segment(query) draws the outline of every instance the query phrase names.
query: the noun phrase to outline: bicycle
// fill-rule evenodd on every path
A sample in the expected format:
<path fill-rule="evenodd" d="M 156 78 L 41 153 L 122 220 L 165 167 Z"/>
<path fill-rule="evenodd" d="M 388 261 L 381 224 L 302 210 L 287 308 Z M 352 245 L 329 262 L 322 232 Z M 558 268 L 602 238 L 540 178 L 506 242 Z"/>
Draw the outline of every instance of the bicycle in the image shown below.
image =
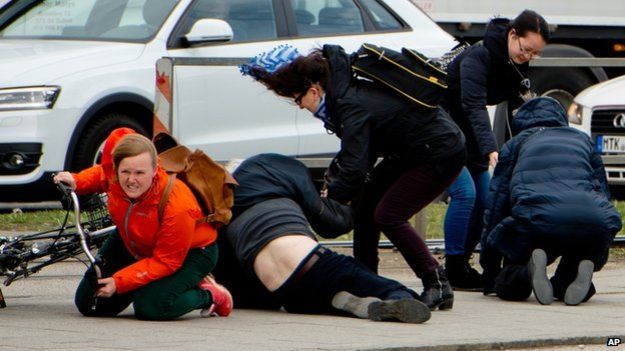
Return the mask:
<path fill-rule="evenodd" d="M 66 185 L 61 183 L 57 186 L 63 195 L 63 201 L 67 201 L 65 217 L 63 223 L 60 227 L 44 231 L 10 237 L 6 236 L 0 236 L 0 276 L 6 277 L 3 283 L 7 287 L 15 280 L 26 278 L 47 266 L 79 255 L 84 253 L 89 261 L 94 267 L 96 272 L 95 279 L 101 278 L 100 261 L 91 253 L 92 249 L 99 248 L 105 240 L 116 228 L 112 221 L 107 209 L 105 195 L 98 194 L 83 198 L 82 202 L 84 207 L 82 212 L 79 197 Z M 0 308 L 6 307 L 5 299 L 0 288 Z M 74 213 L 74 224 L 68 224 L 70 212 Z M 81 219 L 81 213 L 85 214 L 86 219 Z"/>

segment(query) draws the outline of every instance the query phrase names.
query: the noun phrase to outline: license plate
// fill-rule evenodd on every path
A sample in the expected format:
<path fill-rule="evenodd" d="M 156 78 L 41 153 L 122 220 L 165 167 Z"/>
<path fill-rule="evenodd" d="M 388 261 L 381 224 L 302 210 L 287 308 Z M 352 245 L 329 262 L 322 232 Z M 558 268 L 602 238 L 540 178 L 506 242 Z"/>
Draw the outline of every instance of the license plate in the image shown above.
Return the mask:
<path fill-rule="evenodd" d="M 597 137 L 597 148 L 600 153 L 625 153 L 625 136 L 617 136 L 601 135 Z"/>

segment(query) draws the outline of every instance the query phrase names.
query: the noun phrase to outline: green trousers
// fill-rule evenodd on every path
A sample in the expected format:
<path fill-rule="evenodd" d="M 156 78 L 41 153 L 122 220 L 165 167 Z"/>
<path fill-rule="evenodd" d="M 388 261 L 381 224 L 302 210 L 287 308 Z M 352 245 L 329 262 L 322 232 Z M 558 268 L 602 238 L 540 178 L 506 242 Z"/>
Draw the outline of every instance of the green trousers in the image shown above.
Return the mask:
<path fill-rule="evenodd" d="M 137 318 L 147 320 L 172 320 L 193 310 L 209 307 L 212 302 L 210 293 L 197 287 L 200 280 L 213 270 L 216 264 L 218 255 L 218 246 L 214 244 L 202 249 L 190 249 L 180 269 L 171 275 L 150 283 L 135 290 L 124 294 L 115 294 L 109 298 L 94 298 L 97 287 L 93 266 L 87 270 L 78 287 L 75 296 L 75 303 L 79 311 L 86 316 L 110 317 L 115 316 L 124 310 L 132 303 Z M 119 270 L 137 261 L 127 251 L 118 233 L 114 233 L 105 242 L 99 252 L 103 277 L 109 277 Z"/>

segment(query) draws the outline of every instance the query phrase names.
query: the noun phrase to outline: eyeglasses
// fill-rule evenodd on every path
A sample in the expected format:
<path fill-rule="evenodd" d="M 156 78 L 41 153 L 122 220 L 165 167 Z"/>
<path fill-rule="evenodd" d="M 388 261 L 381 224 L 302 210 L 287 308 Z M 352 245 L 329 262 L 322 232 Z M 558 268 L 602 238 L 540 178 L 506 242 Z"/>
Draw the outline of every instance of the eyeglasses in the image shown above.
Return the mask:
<path fill-rule="evenodd" d="M 295 96 L 294 100 L 293 100 L 296 105 L 300 105 L 303 98 L 308 92 L 309 89 L 306 89 L 305 91 L 301 93 L 296 97 Z"/>
<path fill-rule="evenodd" d="M 517 36 L 519 48 L 521 54 L 529 59 L 536 58 L 540 56 L 540 52 L 531 50 L 526 48 L 523 44 L 522 46 L 521 37 L 522 36 Z"/>

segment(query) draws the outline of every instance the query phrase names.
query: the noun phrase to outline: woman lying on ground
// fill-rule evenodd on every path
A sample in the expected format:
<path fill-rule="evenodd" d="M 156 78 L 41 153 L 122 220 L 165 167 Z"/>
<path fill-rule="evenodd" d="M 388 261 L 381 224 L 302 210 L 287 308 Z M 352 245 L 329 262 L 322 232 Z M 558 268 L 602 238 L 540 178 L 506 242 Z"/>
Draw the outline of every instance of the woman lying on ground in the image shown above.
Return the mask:
<path fill-rule="evenodd" d="M 220 241 L 220 262 L 214 275 L 231 290 L 237 307 L 276 309 L 283 307 L 290 313 L 331 314 L 348 312 L 358 317 L 376 320 L 397 320 L 410 323 L 421 323 L 427 321 L 431 315 L 428 307 L 418 300 L 417 294 L 398 282 L 376 275 L 353 258 L 339 254 L 319 244 L 310 228 L 323 237 L 335 237 L 351 230 L 353 222 L 351 208 L 328 198 L 321 198 L 316 190 L 306 167 L 296 159 L 276 154 L 260 154 L 244 161 L 233 173 L 239 185 L 235 192 L 235 202 L 231 223 L 223 230 Z"/>

